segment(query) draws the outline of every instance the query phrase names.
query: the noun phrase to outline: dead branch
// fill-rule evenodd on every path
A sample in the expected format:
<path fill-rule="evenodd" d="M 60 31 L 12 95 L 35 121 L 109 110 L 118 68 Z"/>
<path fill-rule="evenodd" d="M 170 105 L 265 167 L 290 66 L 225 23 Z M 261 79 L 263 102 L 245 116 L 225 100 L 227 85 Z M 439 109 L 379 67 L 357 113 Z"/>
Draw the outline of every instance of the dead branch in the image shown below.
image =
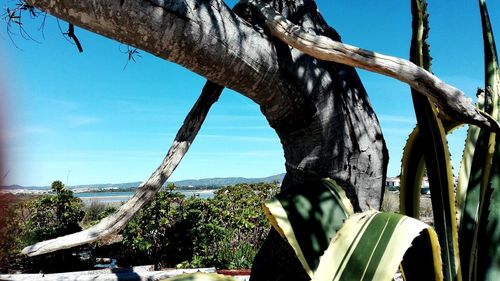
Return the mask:
<path fill-rule="evenodd" d="M 458 121 L 494 129 L 496 131 L 500 131 L 500 124 L 487 114 L 474 106 L 471 100 L 466 97 L 462 91 L 444 82 L 429 72 L 407 60 L 378 53 L 338 42 L 324 36 L 320 36 L 309 33 L 300 27 L 290 22 L 270 6 L 255 0 L 241 1 L 238 5 L 248 5 L 258 10 L 263 18 L 267 27 L 273 36 L 278 38 L 290 46 L 318 59 L 349 65 L 388 76 L 406 83 L 429 98 L 448 115 Z"/>
<path fill-rule="evenodd" d="M 211 107 L 218 99 L 223 89 L 224 88 L 210 81 L 207 81 L 198 100 L 186 117 L 161 165 L 156 170 L 149 179 L 141 184 L 132 198 L 120 207 L 118 211 L 102 220 L 96 225 L 83 231 L 41 242 L 25 247 L 21 253 L 31 256 L 39 255 L 73 247 L 97 241 L 102 239 L 121 230 L 136 213 L 146 204 L 152 200 L 157 191 L 161 188 L 180 162 L 198 133 Z"/>

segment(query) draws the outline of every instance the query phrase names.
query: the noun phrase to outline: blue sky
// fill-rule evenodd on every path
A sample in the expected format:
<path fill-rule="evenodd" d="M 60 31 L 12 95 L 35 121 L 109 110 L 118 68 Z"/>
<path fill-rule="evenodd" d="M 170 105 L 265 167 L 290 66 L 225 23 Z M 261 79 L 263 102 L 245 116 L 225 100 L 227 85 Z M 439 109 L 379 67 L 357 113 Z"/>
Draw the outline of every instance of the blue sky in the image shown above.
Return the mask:
<path fill-rule="evenodd" d="M 145 180 L 162 160 L 185 116 L 198 96 L 205 81 L 202 77 L 174 64 L 142 52 L 136 63 L 130 62 L 124 71 L 127 60 L 126 47 L 116 42 L 77 28 L 76 32 L 85 49 L 83 54 L 78 53 L 75 46 L 67 42 L 60 33 L 55 18 L 47 18 L 44 40 L 38 29 L 39 21 L 25 20 L 26 28 L 40 43 L 25 40 L 18 36 L 13 39 L 22 50 L 17 49 L 8 38 L 3 23 L 0 32 L 0 71 L 6 91 L 1 101 L 7 125 L 2 135 L 7 151 L 7 184 L 34 185 L 47 185 L 58 179 L 69 184 L 114 183 Z M 284 157 L 278 138 L 253 102 L 237 93 L 225 89 L 220 100 L 213 107 L 200 133 L 186 156 L 172 176 L 171 180 L 229 176 L 262 177 L 284 172 Z M 477 87 L 483 85 L 483 52 L 479 13 L 476 1 L 429 1 L 431 33 L 430 40 L 434 71 L 440 78 L 464 91 L 469 96 L 474 98 Z M 386 54 L 407 58 L 411 31 L 410 1 L 325 1 L 316 1 L 326 20 L 341 33 L 343 42 Z M 403 146 L 415 123 L 409 88 L 404 84 L 376 74 L 359 71 L 382 126 L 390 154 L 389 176 L 398 175 Z M 463 128 L 448 138 L 456 172 L 458 168 L 465 133 Z M 500 30 L 500 2 L 488 1 L 494 29 Z"/>

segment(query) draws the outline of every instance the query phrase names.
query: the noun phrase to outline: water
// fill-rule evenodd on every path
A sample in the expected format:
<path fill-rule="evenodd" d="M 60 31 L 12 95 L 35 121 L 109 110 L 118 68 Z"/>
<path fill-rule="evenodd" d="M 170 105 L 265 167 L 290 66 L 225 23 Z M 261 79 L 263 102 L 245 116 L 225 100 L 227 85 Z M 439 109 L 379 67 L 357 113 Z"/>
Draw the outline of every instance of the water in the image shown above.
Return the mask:
<path fill-rule="evenodd" d="M 130 199 L 134 194 L 134 192 L 91 192 L 89 193 L 75 193 L 74 195 L 79 198 L 80 198 L 84 201 L 94 201 L 110 203 L 117 202 L 124 202 Z M 214 196 L 214 190 L 179 190 L 178 192 L 182 193 L 187 197 L 197 196 L 204 199 L 211 198 Z"/>
<path fill-rule="evenodd" d="M 99 197 L 97 198 L 104 197 L 124 197 L 131 198 L 129 197 L 133 196 L 134 192 L 92 192 L 88 193 L 74 193 L 75 196 L 84 199 L 84 198 L 95 197 Z"/>

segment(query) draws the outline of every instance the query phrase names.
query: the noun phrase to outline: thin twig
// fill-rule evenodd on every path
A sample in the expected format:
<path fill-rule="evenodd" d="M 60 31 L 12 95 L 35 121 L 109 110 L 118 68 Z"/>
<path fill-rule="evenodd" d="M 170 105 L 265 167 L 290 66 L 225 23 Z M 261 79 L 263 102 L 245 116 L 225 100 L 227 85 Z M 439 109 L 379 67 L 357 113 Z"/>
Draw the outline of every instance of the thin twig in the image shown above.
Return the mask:
<path fill-rule="evenodd" d="M 120 48 L 120 52 L 127 54 L 127 61 L 123 68 L 123 70 L 125 70 L 129 62 L 132 61 L 135 63 L 136 61 L 134 56 L 136 56 L 140 58 L 142 58 L 141 54 L 140 53 L 137 48 L 132 48 L 129 46 L 127 46 L 127 50 L 126 51 L 122 51 Z"/>
<path fill-rule="evenodd" d="M 10 40 L 16 48 L 22 50 L 15 42 L 13 37 L 16 33 L 12 31 L 12 27 L 15 25 L 17 26 L 19 35 L 24 39 L 33 41 L 37 43 L 41 43 L 35 39 L 24 29 L 23 24 L 23 20 L 25 13 L 28 13 L 31 19 L 37 18 L 40 13 L 34 6 L 28 4 L 23 0 L 21 0 L 12 8 L 7 7 L 4 14 L 2 15 L 3 19 L 6 23 L 6 28 L 7 34 Z"/>
<path fill-rule="evenodd" d="M 82 45 L 77 37 L 74 32 L 74 25 L 70 23 L 69 22 L 68 31 L 63 35 L 66 35 L 73 40 L 77 47 L 79 52 L 82 53 L 83 51 Z"/>

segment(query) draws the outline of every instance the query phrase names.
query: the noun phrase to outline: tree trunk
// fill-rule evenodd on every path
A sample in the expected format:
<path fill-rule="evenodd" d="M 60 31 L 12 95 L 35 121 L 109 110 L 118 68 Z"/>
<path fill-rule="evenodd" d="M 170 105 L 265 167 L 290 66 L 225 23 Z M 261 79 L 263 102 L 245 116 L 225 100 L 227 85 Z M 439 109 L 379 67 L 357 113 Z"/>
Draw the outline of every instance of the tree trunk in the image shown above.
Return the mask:
<path fill-rule="evenodd" d="M 282 188 L 307 188 L 308 183 L 324 177 L 330 177 L 348 189 L 348 195 L 357 211 L 372 209 L 379 209 L 382 199 L 388 155 L 378 121 L 356 72 L 352 67 L 330 62 L 321 61 L 306 55 L 280 42 L 275 41 L 279 63 L 283 77 L 293 86 L 294 92 L 289 92 L 289 96 L 295 99 L 299 109 L 276 122 L 268 119 L 280 138 L 285 154 L 287 172 Z M 290 246 L 272 229 L 254 262 L 251 280 L 310 280 L 303 269 Z M 322 18 L 313 2 L 296 1 L 293 8 L 285 8 L 281 10 L 282 14 L 295 24 L 304 27 L 311 33 L 325 36 L 340 42 L 340 37 Z M 280 10 L 279 3 L 274 2 L 274 8 Z"/>
<path fill-rule="evenodd" d="M 250 24 L 237 16 L 219 0 L 206 1 L 202 0 L 169 1 L 155 0 L 110 0 L 92 1 L 70 0 L 65 1 L 31 0 L 32 4 L 56 16 L 97 33 L 139 48 L 183 66 L 218 84 L 236 90 L 259 104 L 262 112 L 281 140 L 286 161 L 285 165 L 287 173 L 282 188 L 286 189 L 291 187 L 308 188 L 306 183 L 321 178 L 330 177 L 346 188 L 356 210 L 378 209 L 381 203 L 388 157 L 384 141 L 378 121 L 356 71 L 352 67 L 315 59 L 267 35 L 259 26 L 259 21 L 248 15 Z M 255 261 L 252 280 L 302 280 L 308 277 L 300 270 L 300 265 L 282 238 L 272 232 Z M 323 20 L 312 0 L 276 0 L 271 4 L 289 20 L 313 33 L 340 40 L 338 34 Z"/>

